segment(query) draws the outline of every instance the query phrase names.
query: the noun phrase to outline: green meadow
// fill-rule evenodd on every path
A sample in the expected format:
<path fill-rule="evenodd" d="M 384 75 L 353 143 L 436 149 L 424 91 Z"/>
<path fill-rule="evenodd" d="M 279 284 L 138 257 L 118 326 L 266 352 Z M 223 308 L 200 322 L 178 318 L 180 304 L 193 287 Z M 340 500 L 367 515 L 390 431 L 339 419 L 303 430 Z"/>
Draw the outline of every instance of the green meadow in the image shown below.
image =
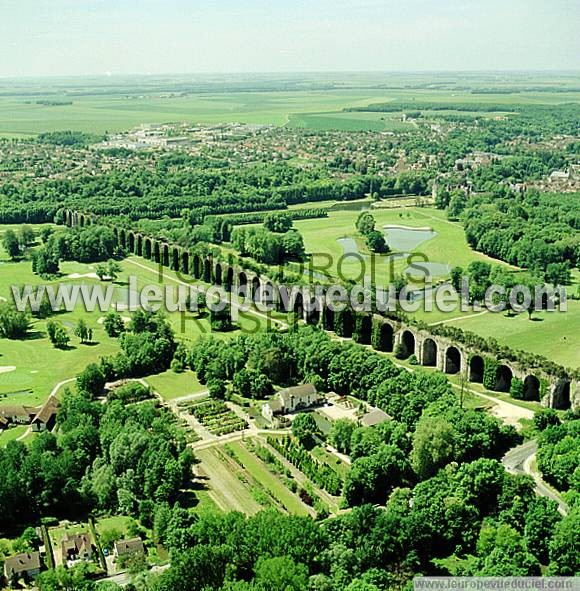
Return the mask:
<path fill-rule="evenodd" d="M 506 113 L 513 104 L 580 102 L 576 79 L 571 76 L 523 78 L 517 83 L 509 80 L 510 93 L 492 94 L 477 94 L 477 88 L 505 88 L 506 81 L 496 77 L 451 75 L 440 84 L 433 85 L 433 76 L 377 73 L 373 74 L 337 74 L 320 76 L 293 82 L 245 77 L 243 84 L 219 85 L 171 77 L 161 82 L 142 77 L 103 79 L 62 79 L 49 86 L 45 81 L 0 81 L 0 137 L 30 137 L 42 132 L 66 129 L 100 133 L 125 131 L 141 124 L 179 122 L 212 124 L 225 123 L 265 124 L 320 129 L 395 131 L 413 130 L 413 124 L 402 121 L 400 115 L 371 113 L 343 113 L 344 109 L 394 100 L 475 103 L 489 102 L 506 105 Z M 567 85 L 568 91 L 552 92 L 555 85 Z"/>
<path fill-rule="evenodd" d="M 303 234 L 306 250 L 312 257 L 312 266 L 315 271 L 327 273 L 334 277 L 341 275 L 346 279 L 356 279 L 362 275 L 370 275 L 372 270 L 376 284 L 388 285 L 390 278 L 401 273 L 408 266 L 407 259 L 390 259 L 388 255 L 374 255 L 372 259 L 363 239 L 356 233 L 355 225 L 359 211 L 330 211 L 327 218 L 295 221 L 294 226 Z M 377 229 L 382 229 L 383 225 L 401 226 L 411 228 L 429 228 L 438 234 L 434 237 L 427 240 L 411 250 L 415 262 L 425 261 L 447 265 L 467 267 L 471 261 L 490 261 L 490 258 L 470 248 L 466 241 L 462 226 L 458 223 L 447 221 L 445 212 L 430 208 L 407 207 L 394 209 L 378 208 L 371 210 L 376 222 Z M 345 250 L 339 241 L 344 238 L 353 239 L 356 243 L 359 255 L 365 258 L 364 264 L 359 257 L 345 255 Z"/>

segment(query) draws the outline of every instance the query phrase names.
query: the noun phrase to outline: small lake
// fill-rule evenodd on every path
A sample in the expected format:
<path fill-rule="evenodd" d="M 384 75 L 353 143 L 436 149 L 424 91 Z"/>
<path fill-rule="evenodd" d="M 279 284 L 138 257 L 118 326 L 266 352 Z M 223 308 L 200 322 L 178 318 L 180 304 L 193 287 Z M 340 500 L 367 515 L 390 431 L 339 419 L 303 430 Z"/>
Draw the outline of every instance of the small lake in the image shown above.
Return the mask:
<path fill-rule="evenodd" d="M 420 244 L 437 236 L 437 232 L 427 228 L 414 228 L 398 226 L 393 226 L 385 225 L 383 229 L 386 241 L 391 249 L 402 251 L 412 251 L 417 248 Z"/>
<path fill-rule="evenodd" d="M 359 251 L 355 238 L 346 237 L 344 238 L 340 238 L 336 241 L 342 246 L 344 255 L 360 255 Z"/>

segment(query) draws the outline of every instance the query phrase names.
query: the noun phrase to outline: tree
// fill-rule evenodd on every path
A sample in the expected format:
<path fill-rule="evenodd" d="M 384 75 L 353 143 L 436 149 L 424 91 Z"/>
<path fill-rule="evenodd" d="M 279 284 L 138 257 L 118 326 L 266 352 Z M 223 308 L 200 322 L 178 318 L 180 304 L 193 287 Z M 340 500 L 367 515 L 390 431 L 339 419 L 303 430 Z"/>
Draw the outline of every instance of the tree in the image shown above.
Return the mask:
<path fill-rule="evenodd" d="M 34 243 L 35 239 L 35 235 L 34 231 L 29 225 L 24 225 L 20 227 L 19 235 L 20 233 L 20 243 L 23 248 L 26 248 L 30 244 Z"/>
<path fill-rule="evenodd" d="M 20 243 L 14 231 L 8 228 L 4 234 L 2 242 L 3 246 L 7 253 L 10 258 L 14 260 L 20 255 Z"/>
<path fill-rule="evenodd" d="M 20 312 L 6 302 L 0 302 L 0 337 L 11 339 L 20 339 L 25 338 L 31 326 L 30 317 L 26 312 Z"/>
<path fill-rule="evenodd" d="M 356 229 L 361 235 L 366 236 L 375 230 L 375 220 L 373 216 L 368 212 L 364 211 L 359 214 L 356 223 Z"/>
<path fill-rule="evenodd" d="M 125 331 L 125 325 L 123 320 L 121 316 L 118 312 L 114 311 L 109 311 L 106 315 L 103 322 L 103 326 L 105 331 L 108 336 L 113 338 L 117 337 Z"/>
<path fill-rule="evenodd" d="M 85 321 L 81 318 L 78 322 L 75 328 L 74 334 L 80 339 L 81 345 L 88 340 L 89 329 Z"/>
<path fill-rule="evenodd" d="M 107 274 L 109 278 L 114 282 L 118 276 L 122 271 L 122 266 L 116 261 L 110 258 L 107 265 Z"/>
<path fill-rule="evenodd" d="M 544 497 L 537 497 L 532 502 L 525 516 L 525 520 L 524 535 L 527 549 L 543 564 L 548 564 L 549 556 L 549 543 L 553 536 L 556 526 L 561 520 L 558 510 L 558 506 L 556 502 Z"/>
<path fill-rule="evenodd" d="M 461 281 L 464 274 L 463 268 L 459 266 L 456 266 L 451 269 L 450 276 L 450 281 L 455 290 L 459 293 L 461 288 Z"/>
<path fill-rule="evenodd" d="M 213 399 L 218 400 L 224 400 L 226 392 L 226 381 L 219 379 L 211 379 L 207 384 L 209 396 Z"/>
<path fill-rule="evenodd" d="M 411 476 L 409 464 L 402 451 L 393 445 L 387 445 L 383 444 L 375 454 L 358 458 L 353 462 L 345 480 L 343 493 L 346 503 L 350 507 L 367 503 L 385 503 L 389 495 L 395 487 L 407 485 Z"/>
<path fill-rule="evenodd" d="M 427 416 L 420 419 L 413 437 L 413 446 L 411 454 L 411 463 L 416 473 L 421 479 L 425 479 L 433 475 L 455 457 L 456 435 L 454 426 L 444 418 Z"/>
<path fill-rule="evenodd" d="M 52 227 L 47 225 L 43 225 L 40 230 L 40 236 L 43 243 L 44 243 L 48 242 L 49 238 L 53 235 L 54 231 Z"/>
<path fill-rule="evenodd" d="M 101 263 L 95 266 L 95 273 L 99 279 L 100 281 L 104 281 L 105 277 L 107 277 L 107 267 L 106 265 Z"/>
<path fill-rule="evenodd" d="M 549 554 L 550 562 L 548 572 L 549 575 L 558 576 L 577 576 L 580 572 L 580 510 L 576 507 L 556 525 L 554 535 L 549 545 Z"/>
<path fill-rule="evenodd" d="M 311 413 L 299 413 L 292 422 L 292 433 L 300 442 L 302 444 L 306 446 L 312 446 L 314 443 L 314 438 L 320 434 L 318 427 Z"/>
<path fill-rule="evenodd" d="M 296 230 L 290 230 L 283 235 L 283 250 L 286 258 L 300 261 L 304 259 L 305 255 L 305 248 L 302 235 Z"/>
<path fill-rule="evenodd" d="M 47 321 L 47 333 L 50 341 L 56 348 L 65 349 L 68 345 L 70 338 L 66 329 L 60 322 L 52 320 Z"/>
<path fill-rule="evenodd" d="M 539 431 L 542 431 L 548 427 L 553 426 L 560 425 L 561 421 L 557 413 L 554 409 L 548 408 L 544 408 L 535 412 L 534 415 L 533 420 L 535 428 Z"/>
<path fill-rule="evenodd" d="M 94 363 L 88 365 L 77 377 L 76 381 L 78 392 L 83 392 L 93 397 L 101 395 L 104 388 L 106 379 L 100 367 Z"/>
<path fill-rule="evenodd" d="M 570 265 L 568 261 L 561 262 L 549 263 L 546 268 L 544 276 L 545 281 L 553 285 L 569 285 L 571 282 L 571 274 Z"/>
<path fill-rule="evenodd" d="M 353 433 L 356 429 L 356 425 L 354 422 L 347 419 L 340 419 L 333 422 L 329 434 L 329 442 L 339 451 L 346 454 L 349 454 L 351 450 L 351 441 Z"/>
<path fill-rule="evenodd" d="M 524 384 L 522 380 L 514 376 L 511 381 L 510 388 L 510 396 L 516 399 L 523 399 L 524 395 Z"/>
<path fill-rule="evenodd" d="M 287 213 L 283 212 L 269 212 L 264 219 L 264 226 L 267 230 L 278 233 L 285 233 L 289 231 L 292 226 L 292 220 L 291 216 Z"/>
<path fill-rule="evenodd" d="M 288 556 L 281 556 L 271 558 L 263 557 L 258 560 L 255 569 L 255 581 L 257 588 L 263 591 L 302 591 L 308 588 L 308 569 L 304 564 L 296 563 Z"/>
<path fill-rule="evenodd" d="M 380 231 L 374 230 L 366 234 L 366 243 L 368 247 L 372 252 L 377 253 L 386 253 L 390 251 L 383 234 Z"/>
<path fill-rule="evenodd" d="M 44 246 L 33 251 L 32 256 L 32 271 L 41 276 L 49 276 L 58 274 L 59 270 L 59 256 L 56 250 L 49 244 L 44 245 Z"/>

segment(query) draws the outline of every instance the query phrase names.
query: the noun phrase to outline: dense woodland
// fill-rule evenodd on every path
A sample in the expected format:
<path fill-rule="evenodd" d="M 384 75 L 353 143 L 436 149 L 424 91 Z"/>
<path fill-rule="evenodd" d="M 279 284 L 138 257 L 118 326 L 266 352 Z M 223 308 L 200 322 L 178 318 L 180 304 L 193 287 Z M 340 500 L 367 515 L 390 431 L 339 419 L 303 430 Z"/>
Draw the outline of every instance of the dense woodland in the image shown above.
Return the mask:
<path fill-rule="evenodd" d="M 185 485 L 194 459 L 171 415 L 149 403 L 124 406 L 122 396 L 113 396 L 105 405 L 92 399 L 103 390 L 106 364 L 88 366 L 77 379 L 77 394 L 66 394 L 58 416 L 58 434 L 43 433 L 28 446 L 14 441 L 0 452 L 0 465 L 5 476 L 0 492 L 2 527 L 25 524 L 43 516 L 74 516 L 90 511 L 130 514 L 152 530 L 153 539 L 171 552 L 171 567 L 162 574 L 150 574 L 140 588 L 152 591 L 271 590 L 370 591 L 401 588 L 417 574 L 492 575 L 539 575 L 545 566 L 549 574 L 570 575 L 578 572 L 579 515 L 575 508 L 563 519 L 553 502 L 536 496 L 531 478 L 509 475 L 497 459 L 519 440 L 515 431 L 483 412 L 463 409 L 444 375 L 406 371 L 360 345 L 336 342 L 314 327 L 300 327 L 287 332 L 239 336 L 226 348 L 219 339 L 207 338 L 175 353 L 194 369 L 203 383 L 229 382 L 234 391 L 261 398 L 272 390 L 263 384 L 291 385 L 309 380 L 322 389 L 356 396 L 386 410 L 394 419 L 376 427 L 357 427 L 344 421 L 335 424 L 329 436 L 333 444 L 351 455 L 353 462 L 343 486 L 344 506 L 351 509 L 341 516 L 316 520 L 266 511 L 249 518 L 240 514 L 198 515 L 179 493 Z M 539 462 L 548 477 L 577 491 L 576 477 L 565 473 L 574 446 L 576 421 L 560 422 L 555 413 L 546 411 L 538 416 L 537 428 L 541 430 Z M 94 583 L 75 572 L 46 574 L 39 578 L 40 591 L 69 589 L 61 580 L 76 576 L 74 589 L 92 590 Z M 140 313 L 129 329 L 137 334 L 159 332 L 163 322 L 157 315 Z M 292 429 L 305 446 L 308 434 Z M 209 388 L 221 396 L 226 389 Z"/>
<path fill-rule="evenodd" d="M 463 213 L 463 220 L 467 239 L 471 246 L 491 256 L 528 269 L 545 271 L 549 265 L 567 263 L 571 269 L 579 266 L 580 260 L 580 194 L 565 196 L 529 190 L 522 194 L 516 193 L 500 197 L 492 194 L 479 195 L 467 201 Z"/>

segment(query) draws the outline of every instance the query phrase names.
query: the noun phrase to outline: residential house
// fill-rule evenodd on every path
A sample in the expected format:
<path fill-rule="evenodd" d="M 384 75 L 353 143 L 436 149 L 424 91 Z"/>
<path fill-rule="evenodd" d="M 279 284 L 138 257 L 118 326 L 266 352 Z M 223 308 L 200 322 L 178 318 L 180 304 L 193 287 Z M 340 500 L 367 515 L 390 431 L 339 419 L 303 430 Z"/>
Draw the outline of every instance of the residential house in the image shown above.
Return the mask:
<path fill-rule="evenodd" d="M 304 384 L 298 386 L 286 388 L 278 392 L 277 396 L 268 402 L 262 405 L 262 416 L 271 422 L 274 422 L 275 417 L 281 415 L 309 408 L 321 402 L 323 398 L 317 391 L 314 385 L 310 384 Z"/>
<path fill-rule="evenodd" d="M 367 427 L 374 426 L 382 423 L 388 420 L 392 420 L 392 418 L 386 413 L 380 409 L 374 408 L 363 415 L 360 419 L 360 425 Z"/>
<path fill-rule="evenodd" d="M 40 573 L 41 567 L 40 552 L 33 551 L 12 556 L 6 558 L 4 564 L 4 575 L 6 580 L 9 584 L 13 581 L 23 578 L 27 579 L 31 579 L 35 577 Z"/>
<path fill-rule="evenodd" d="M 113 553 L 116 558 L 124 558 L 141 554 L 145 554 L 145 550 L 143 542 L 141 538 L 138 537 L 134 538 L 116 541 L 114 544 L 114 548 Z"/>
<path fill-rule="evenodd" d="M 8 423 L 17 424 L 29 424 L 37 413 L 38 409 L 22 405 L 7 405 L 3 406 L 0 406 L 0 416 L 4 418 Z"/>
<path fill-rule="evenodd" d="M 72 562 L 80 560 L 91 560 L 93 556 L 94 550 L 88 533 L 84 532 L 81 532 L 77 534 L 65 534 L 65 536 L 61 542 L 62 559 L 63 563 Z"/>
<path fill-rule="evenodd" d="M 55 396 L 50 396 L 49 398 L 33 419 L 31 425 L 32 430 L 38 432 L 47 431 L 51 431 L 54 427 L 56 423 L 56 417 L 60 404 L 58 400 Z"/>

